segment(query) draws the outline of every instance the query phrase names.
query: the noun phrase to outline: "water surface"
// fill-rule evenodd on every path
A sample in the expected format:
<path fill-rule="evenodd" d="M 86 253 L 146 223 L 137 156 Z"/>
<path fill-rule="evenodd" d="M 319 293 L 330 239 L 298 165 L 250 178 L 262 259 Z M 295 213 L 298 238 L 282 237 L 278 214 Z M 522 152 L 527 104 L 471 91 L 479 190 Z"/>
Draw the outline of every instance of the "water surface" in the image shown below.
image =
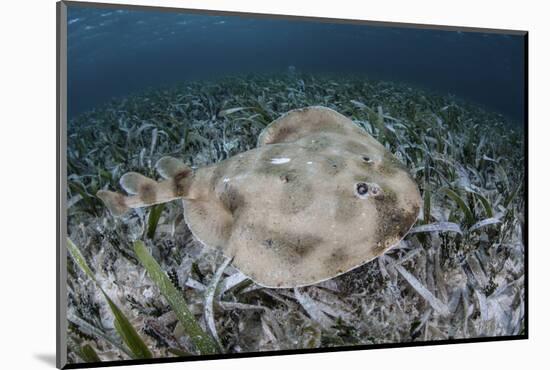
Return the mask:
<path fill-rule="evenodd" d="M 209 79 L 237 74 L 282 72 L 293 65 L 299 73 L 353 73 L 364 74 L 370 78 L 401 82 L 447 94 L 451 94 L 505 115 L 511 120 L 521 124 L 524 113 L 524 37 L 514 34 L 451 31 L 369 25 L 333 23 L 305 20 L 229 15 L 220 16 L 147 10 L 138 10 L 68 6 L 68 98 L 69 118 L 86 110 L 97 107 L 115 97 L 188 80 Z"/>

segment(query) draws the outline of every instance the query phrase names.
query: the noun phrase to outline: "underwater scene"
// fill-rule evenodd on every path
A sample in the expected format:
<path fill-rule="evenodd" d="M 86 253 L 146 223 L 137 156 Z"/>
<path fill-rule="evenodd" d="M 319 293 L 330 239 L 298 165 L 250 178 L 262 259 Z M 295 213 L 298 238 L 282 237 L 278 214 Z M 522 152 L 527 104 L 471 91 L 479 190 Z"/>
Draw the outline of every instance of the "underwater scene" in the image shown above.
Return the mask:
<path fill-rule="evenodd" d="M 526 335 L 525 242 L 526 173 L 525 140 L 525 34 L 511 31 L 453 30 L 330 20 L 135 8 L 105 7 L 71 3 L 67 13 L 67 248 L 67 351 L 69 364 L 201 356 L 208 358 L 232 354 L 342 348 L 346 349 L 479 338 L 515 337 Z"/>

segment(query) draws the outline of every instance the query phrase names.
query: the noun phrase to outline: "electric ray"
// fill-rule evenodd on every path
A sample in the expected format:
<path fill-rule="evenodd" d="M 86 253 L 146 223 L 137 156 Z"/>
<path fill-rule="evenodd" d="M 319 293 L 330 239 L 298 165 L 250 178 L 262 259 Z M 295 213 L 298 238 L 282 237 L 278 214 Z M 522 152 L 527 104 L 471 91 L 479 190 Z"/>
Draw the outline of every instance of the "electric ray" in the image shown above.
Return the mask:
<path fill-rule="evenodd" d="M 134 172 L 124 174 L 119 183 L 129 196 L 103 190 L 98 195 L 114 215 L 120 215 L 131 209 L 166 202 L 176 199 L 183 199 L 185 221 L 194 236 L 206 246 L 219 249 L 232 260 L 233 265 L 260 285 L 267 287 L 297 287 L 321 282 L 351 270 L 379 256 L 400 241 L 416 221 L 421 205 L 420 193 L 406 167 L 377 141 L 349 119 L 333 110 L 325 107 L 309 107 L 290 111 L 267 126 L 259 137 L 257 148 L 239 154 L 220 162 L 194 171 L 179 160 L 168 156 L 160 159 L 156 166 L 164 181 L 158 182 Z"/>

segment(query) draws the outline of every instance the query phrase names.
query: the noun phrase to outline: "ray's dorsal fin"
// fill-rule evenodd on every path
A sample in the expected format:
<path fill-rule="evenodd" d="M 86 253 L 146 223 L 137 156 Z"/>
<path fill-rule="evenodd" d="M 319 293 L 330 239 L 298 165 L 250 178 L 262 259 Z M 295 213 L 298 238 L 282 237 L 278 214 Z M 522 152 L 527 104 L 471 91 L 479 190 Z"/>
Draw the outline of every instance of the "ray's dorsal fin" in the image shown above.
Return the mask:
<path fill-rule="evenodd" d="M 163 157 L 157 162 L 155 167 L 161 176 L 166 179 L 174 178 L 181 175 L 182 173 L 186 173 L 191 172 L 191 169 L 181 161 L 172 157 L 166 156 Z"/>
<path fill-rule="evenodd" d="M 130 195 L 141 194 L 147 197 L 152 189 L 156 186 L 157 182 L 142 175 L 138 173 L 134 172 L 129 172 L 124 174 L 121 178 L 119 182 L 122 188 Z"/>
<path fill-rule="evenodd" d="M 190 185 L 192 181 L 192 170 L 182 162 L 172 157 L 164 157 L 156 163 L 156 167 L 159 174 L 166 180 L 159 182 L 135 172 L 129 172 L 123 175 L 120 180 L 120 185 L 129 196 L 106 190 L 101 190 L 96 194 L 104 203 L 113 215 L 120 216 L 128 211 L 132 208 L 139 208 L 167 202 L 177 199 L 187 197 Z"/>

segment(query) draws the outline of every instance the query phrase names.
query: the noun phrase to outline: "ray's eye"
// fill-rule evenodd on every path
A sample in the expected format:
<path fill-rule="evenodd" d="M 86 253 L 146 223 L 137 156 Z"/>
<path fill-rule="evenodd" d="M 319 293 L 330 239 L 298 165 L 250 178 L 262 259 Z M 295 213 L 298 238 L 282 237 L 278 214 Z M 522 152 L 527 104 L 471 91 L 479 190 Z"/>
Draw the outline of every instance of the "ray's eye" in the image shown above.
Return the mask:
<path fill-rule="evenodd" d="M 362 160 L 366 163 L 370 164 L 374 162 L 373 161 L 369 156 L 362 156 Z"/>
<path fill-rule="evenodd" d="M 364 195 L 368 193 L 368 187 L 366 183 L 358 183 L 357 186 L 357 193 L 360 195 Z"/>

